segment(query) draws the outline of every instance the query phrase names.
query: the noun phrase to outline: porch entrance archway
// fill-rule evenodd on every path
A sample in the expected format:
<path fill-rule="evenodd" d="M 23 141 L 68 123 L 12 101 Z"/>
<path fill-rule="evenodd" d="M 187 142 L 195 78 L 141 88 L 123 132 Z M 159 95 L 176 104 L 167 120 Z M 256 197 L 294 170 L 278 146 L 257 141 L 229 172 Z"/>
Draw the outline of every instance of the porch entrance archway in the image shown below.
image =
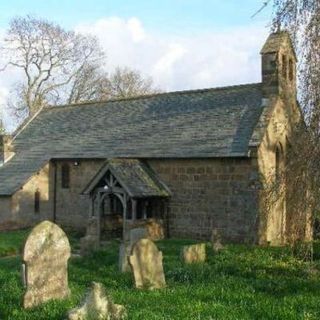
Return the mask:
<path fill-rule="evenodd" d="M 165 185 L 148 166 L 139 160 L 135 159 L 114 159 L 106 162 L 106 163 L 92 180 L 86 188 L 83 193 L 90 196 L 91 202 L 90 214 L 89 218 L 94 217 L 97 219 L 98 238 L 105 234 L 110 237 L 121 237 L 126 240 L 128 232 L 132 227 L 136 226 L 150 218 L 165 220 L 168 213 L 168 200 L 171 194 L 169 189 Z"/>

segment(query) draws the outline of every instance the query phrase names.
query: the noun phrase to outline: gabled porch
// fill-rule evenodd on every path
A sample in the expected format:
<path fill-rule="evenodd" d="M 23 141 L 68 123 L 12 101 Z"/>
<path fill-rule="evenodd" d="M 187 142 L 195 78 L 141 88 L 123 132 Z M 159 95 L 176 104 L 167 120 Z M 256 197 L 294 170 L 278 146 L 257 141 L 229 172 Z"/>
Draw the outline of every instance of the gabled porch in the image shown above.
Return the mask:
<path fill-rule="evenodd" d="M 83 195 L 89 195 L 91 201 L 89 219 L 95 219 L 98 238 L 104 237 L 111 238 L 116 238 L 120 237 L 126 240 L 128 232 L 133 227 L 144 225 L 150 218 L 161 222 L 166 230 L 167 227 L 168 201 L 171 193 L 167 186 L 159 179 L 152 169 L 143 162 L 136 159 L 113 159 L 107 161 L 83 191 Z"/>

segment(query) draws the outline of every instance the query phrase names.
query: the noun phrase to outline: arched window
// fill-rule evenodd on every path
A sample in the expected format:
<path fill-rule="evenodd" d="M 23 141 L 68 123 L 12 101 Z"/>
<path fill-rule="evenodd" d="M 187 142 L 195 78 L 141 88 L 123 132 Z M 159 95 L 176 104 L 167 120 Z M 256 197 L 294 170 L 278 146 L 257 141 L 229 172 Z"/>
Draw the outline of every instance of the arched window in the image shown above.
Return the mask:
<path fill-rule="evenodd" d="M 287 79 L 287 59 L 286 55 L 282 55 L 282 74 L 284 79 Z"/>
<path fill-rule="evenodd" d="M 292 81 L 293 81 L 294 77 L 294 67 L 293 60 L 291 59 L 289 59 L 289 80 Z"/>
<path fill-rule="evenodd" d="M 35 193 L 34 198 L 34 212 L 36 213 L 40 213 L 40 192 L 38 189 Z"/>
<path fill-rule="evenodd" d="M 61 174 L 61 184 L 62 188 L 66 189 L 70 187 L 70 168 L 68 163 L 64 163 L 63 165 L 62 163 Z"/>

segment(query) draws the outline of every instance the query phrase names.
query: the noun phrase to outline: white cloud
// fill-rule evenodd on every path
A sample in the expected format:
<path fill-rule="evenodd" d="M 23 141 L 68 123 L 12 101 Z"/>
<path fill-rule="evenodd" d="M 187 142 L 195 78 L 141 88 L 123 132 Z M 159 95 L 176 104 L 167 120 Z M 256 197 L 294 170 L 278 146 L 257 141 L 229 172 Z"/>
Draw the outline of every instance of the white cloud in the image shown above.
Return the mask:
<path fill-rule="evenodd" d="M 165 91 L 181 90 L 203 88 L 253 82 L 259 82 L 261 77 L 259 52 L 268 34 L 268 30 L 261 26 L 255 25 L 221 31 L 217 30 L 210 32 L 199 32 L 195 34 L 178 35 L 158 33 L 146 29 L 138 18 L 134 17 L 127 19 L 116 17 L 107 17 L 90 24 L 84 23 L 75 27 L 76 32 L 90 33 L 98 37 L 107 54 L 107 59 L 105 64 L 106 70 L 111 71 L 117 66 L 126 66 L 138 70 L 144 74 L 153 78 L 155 86 Z M 20 75 L 16 72 L 8 70 L 0 78 L 0 106 L 4 105 L 11 84 L 19 79 Z M 6 115 L 5 122 L 12 127 L 13 119 Z M 0 43 L 4 32 L 0 29 Z"/>
<path fill-rule="evenodd" d="M 126 20 L 118 17 L 108 17 L 99 20 L 92 24 L 83 24 L 76 27 L 79 32 L 91 33 L 97 36 L 107 53 L 106 70 L 112 70 L 117 66 L 127 66 L 139 70 L 144 74 L 152 76 L 156 85 L 165 91 L 191 89 L 260 81 L 260 57 L 259 52 L 268 34 L 268 30 L 264 27 L 255 25 L 223 31 L 202 32 L 198 34 L 178 36 L 159 34 L 146 30 L 140 20 L 134 17 Z"/>

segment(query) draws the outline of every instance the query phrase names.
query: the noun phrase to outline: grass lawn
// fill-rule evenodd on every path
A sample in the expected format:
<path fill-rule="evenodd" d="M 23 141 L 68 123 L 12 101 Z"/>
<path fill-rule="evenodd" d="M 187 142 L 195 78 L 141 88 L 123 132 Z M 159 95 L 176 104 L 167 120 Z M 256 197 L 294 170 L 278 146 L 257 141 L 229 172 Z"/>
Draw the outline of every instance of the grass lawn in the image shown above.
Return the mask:
<path fill-rule="evenodd" d="M 27 236 L 30 231 L 28 228 L 27 230 L 23 230 L 8 232 L 0 232 L 0 257 L 2 257 L 12 255 L 16 255 L 20 253 L 22 249 L 25 240 Z"/>
<path fill-rule="evenodd" d="M 107 250 L 95 253 L 91 258 L 72 258 L 69 265 L 69 280 L 72 296 L 66 301 L 53 301 L 28 311 L 21 309 L 21 300 L 24 290 L 21 284 L 20 273 L 20 257 L 8 257 L 0 259 L 0 319 L 24 320 L 29 319 L 64 319 L 68 310 L 79 303 L 91 281 L 97 281 L 104 284 L 115 303 L 122 304 L 127 308 L 129 319 L 149 320 L 158 319 L 168 320 L 241 319 L 320 319 L 320 262 L 316 261 L 312 264 L 298 261 L 292 258 L 286 248 L 262 248 L 230 245 L 224 251 L 214 255 L 208 246 L 208 262 L 202 265 L 185 266 L 178 260 L 181 246 L 193 242 L 185 240 L 166 240 L 157 243 L 158 247 L 163 251 L 167 288 L 151 292 L 134 289 L 131 274 L 122 274 L 118 272 L 118 245 L 115 241 Z M 17 247 L 21 238 L 8 233 L 0 235 L 0 240 L 11 245 L 8 239 L 15 238 Z"/>

